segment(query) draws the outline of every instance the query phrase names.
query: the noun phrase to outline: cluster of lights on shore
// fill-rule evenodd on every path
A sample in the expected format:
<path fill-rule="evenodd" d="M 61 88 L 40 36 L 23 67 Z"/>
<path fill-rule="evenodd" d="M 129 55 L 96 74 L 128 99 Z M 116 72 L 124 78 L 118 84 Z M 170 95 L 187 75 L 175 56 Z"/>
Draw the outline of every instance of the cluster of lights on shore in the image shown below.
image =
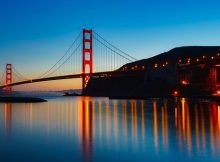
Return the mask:
<path fill-rule="evenodd" d="M 196 62 L 202 61 L 206 59 L 208 60 L 209 58 L 208 57 L 203 55 L 202 58 L 196 58 L 195 61 Z M 212 56 L 211 55 L 210 60 L 214 60 L 216 57 L 217 55 L 217 57 L 220 56 L 220 53 L 217 53 L 216 56 Z M 186 62 L 186 64 L 188 64 L 192 63 L 192 62 L 191 58 L 188 58 Z M 179 64 L 182 64 L 182 59 L 179 59 L 178 63 L 179 61 Z"/>
<path fill-rule="evenodd" d="M 145 70 L 145 66 L 136 66 L 138 65 L 131 67 L 131 70 Z M 122 68 L 122 71 L 124 71 L 128 70 L 128 67 L 126 66 Z"/>
<path fill-rule="evenodd" d="M 188 65 L 192 63 L 193 63 L 193 60 L 195 59 L 188 58 L 185 63 L 184 61 L 183 63 L 183 59 L 179 59 L 178 62 L 179 65 Z M 155 63 L 153 64 L 153 68 L 156 69 L 162 67 L 162 68 L 167 67 L 169 63 L 168 62 L 168 61 L 165 62 L 161 64 L 157 63 Z M 139 66 L 135 65 L 137 66 L 132 66 L 130 70 L 145 70 L 145 66 L 144 65 L 140 66 Z M 194 62 L 198 62 L 201 61 L 205 60 L 206 59 L 207 61 L 208 57 L 204 55 L 200 58 L 196 58 Z M 217 59 L 216 58 L 216 56 L 218 57 L 219 55 L 220 57 L 220 53 L 215 54 L 217 55 L 215 56 L 211 56 L 210 59 L 211 60 Z M 128 67 L 126 66 L 121 69 L 124 71 L 128 70 Z M 217 64 L 216 66 L 218 66 Z"/>
<path fill-rule="evenodd" d="M 196 58 L 195 61 L 196 62 L 202 61 L 206 59 L 207 61 L 209 60 L 213 60 L 217 58 L 219 58 L 220 54 L 220 53 L 217 53 L 216 56 L 214 56 L 208 57 L 203 55 L 202 58 Z M 173 96 L 179 96 L 179 92 L 178 90 L 174 90 L 173 92 Z M 188 65 L 192 63 L 192 62 L 191 58 L 188 58 L 185 64 Z M 182 80 L 181 83 L 183 85 L 188 85 L 189 83 L 188 81 L 184 80 Z M 218 95 L 219 97 L 220 93 L 220 90 L 218 90 L 217 89 L 216 94 L 213 95 Z M 179 64 L 183 64 L 182 59 L 179 59 L 178 62 Z M 214 65 L 216 66 L 220 66 L 220 65 Z"/>
<path fill-rule="evenodd" d="M 192 63 L 198 63 L 198 62 L 206 60 L 206 61 L 211 60 L 213 60 L 220 57 L 220 53 L 217 53 L 216 55 L 209 57 L 208 57 L 204 55 L 202 57 L 194 59 L 188 58 L 184 63 L 183 59 L 179 59 L 178 62 L 179 65 L 190 65 Z M 165 62 L 161 64 L 156 63 L 154 65 L 153 63 L 153 68 L 156 69 L 163 68 L 167 67 L 169 63 L 168 62 L 168 61 Z M 132 71 L 137 70 L 145 70 L 145 66 L 143 65 L 144 66 L 139 66 L 135 65 L 137 66 L 132 66 L 131 69 Z M 183 85 L 187 85 L 190 83 L 186 80 L 182 80 L 179 82 Z M 172 95 L 175 96 L 179 96 L 179 92 L 178 90 L 174 90 Z M 126 66 L 121 69 L 124 71 L 128 70 L 128 67 Z M 220 95 L 220 90 L 217 90 L 216 94 L 219 95 Z M 216 66 L 220 66 L 220 65 L 214 65 Z"/>

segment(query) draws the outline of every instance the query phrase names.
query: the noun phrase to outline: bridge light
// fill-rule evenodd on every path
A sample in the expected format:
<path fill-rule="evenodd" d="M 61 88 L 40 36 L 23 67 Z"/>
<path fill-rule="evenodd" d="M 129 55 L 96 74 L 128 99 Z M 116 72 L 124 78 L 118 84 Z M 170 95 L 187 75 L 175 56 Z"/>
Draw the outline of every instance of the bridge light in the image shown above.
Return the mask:
<path fill-rule="evenodd" d="M 167 65 L 168 65 L 168 62 L 164 63 Z"/>
<path fill-rule="evenodd" d="M 142 66 L 142 69 L 145 69 L 145 66 Z"/>
<path fill-rule="evenodd" d="M 136 68 L 138 68 L 137 64 L 135 67 Z"/>
<path fill-rule="evenodd" d="M 178 96 L 179 94 L 179 93 L 176 89 L 173 93 L 173 96 Z"/>
<path fill-rule="evenodd" d="M 183 81 L 182 79 L 181 84 L 186 85 L 190 84 L 187 82 L 189 81 L 184 80 Z"/>
<path fill-rule="evenodd" d="M 205 57 L 207 56 L 203 56 L 203 59 L 207 58 Z"/>
<path fill-rule="evenodd" d="M 217 90 L 216 94 L 217 92 L 217 95 L 220 95 L 220 90 Z"/>
<path fill-rule="evenodd" d="M 161 65 L 164 67 L 165 67 L 165 64 Z"/>
<path fill-rule="evenodd" d="M 220 53 L 217 53 L 217 56 L 220 56 Z"/>
<path fill-rule="evenodd" d="M 196 59 L 197 62 L 199 62 L 199 59 Z"/>
<path fill-rule="evenodd" d="M 158 66 L 158 64 L 154 64 L 154 67 L 157 68 Z"/>
<path fill-rule="evenodd" d="M 212 59 L 214 59 L 213 55 L 211 58 Z"/>
<path fill-rule="evenodd" d="M 183 60 L 179 59 L 179 63 L 183 62 L 181 61 Z"/>

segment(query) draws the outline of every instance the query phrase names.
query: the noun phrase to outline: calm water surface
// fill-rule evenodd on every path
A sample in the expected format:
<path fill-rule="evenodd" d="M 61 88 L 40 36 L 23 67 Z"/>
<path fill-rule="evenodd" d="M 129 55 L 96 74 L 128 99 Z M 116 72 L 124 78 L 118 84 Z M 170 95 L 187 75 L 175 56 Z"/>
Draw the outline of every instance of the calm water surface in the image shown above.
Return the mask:
<path fill-rule="evenodd" d="M 72 97 L 68 98 L 61 98 L 49 99 L 47 103 L 21 104 L 14 104 L 4 103 L 0 104 L 0 162 L 9 161 L 77 161 L 110 161 L 164 161 L 205 161 L 220 161 L 220 105 L 214 102 L 196 101 L 185 99 L 172 99 L 126 100 L 109 100 L 105 98 Z"/>

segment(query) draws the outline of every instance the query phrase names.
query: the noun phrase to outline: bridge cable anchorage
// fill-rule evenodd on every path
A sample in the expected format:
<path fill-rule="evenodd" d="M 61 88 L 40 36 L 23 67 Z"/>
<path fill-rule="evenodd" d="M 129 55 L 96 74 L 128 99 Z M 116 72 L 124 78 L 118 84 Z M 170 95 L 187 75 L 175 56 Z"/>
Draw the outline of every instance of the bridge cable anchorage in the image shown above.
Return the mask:
<path fill-rule="evenodd" d="M 72 42 L 69 48 L 68 48 L 64 54 L 54 65 L 41 75 L 38 77 L 36 78 L 41 78 L 45 77 L 45 75 L 51 71 L 56 65 L 57 67 L 57 65 L 69 52 L 78 40 L 82 34 L 81 31 L 76 38 L 73 42 L 73 44 Z"/>
<path fill-rule="evenodd" d="M 123 51 L 109 42 L 96 32 L 94 31 L 95 36 L 96 35 L 109 45 L 114 48 L 128 57 L 134 61 L 135 61 L 139 60 L 135 58 L 129 54 Z"/>
<path fill-rule="evenodd" d="M 77 47 L 70 55 L 70 56 L 65 59 L 67 60 L 64 60 L 64 62 L 56 68 L 56 69 L 45 76 L 43 77 L 47 77 L 54 73 L 62 67 L 72 56 L 76 53 L 79 48 L 80 46 L 81 48 L 82 43 L 80 43 Z"/>
<path fill-rule="evenodd" d="M 127 60 L 127 61 L 131 62 L 135 61 L 131 59 L 124 56 L 118 52 L 106 45 L 97 38 L 98 37 L 93 36 L 95 40 L 102 44 L 104 46 L 108 49 L 120 56 Z"/>

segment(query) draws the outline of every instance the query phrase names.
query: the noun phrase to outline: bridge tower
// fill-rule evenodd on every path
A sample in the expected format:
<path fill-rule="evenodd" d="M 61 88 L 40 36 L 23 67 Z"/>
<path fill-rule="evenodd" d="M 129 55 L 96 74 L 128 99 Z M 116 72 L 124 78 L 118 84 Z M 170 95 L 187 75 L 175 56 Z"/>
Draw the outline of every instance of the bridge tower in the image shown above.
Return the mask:
<path fill-rule="evenodd" d="M 7 85 L 13 84 L 12 83 L 12 64 L 6 64 L 6 94 L 8 94 L 8 95 L 12 93 L 12 87 Z"/>
<path fill-rule="evenodd" d="M 90 74 L 93 73 L 93 55 L 92 38 L 92 30 L 83 29 L 83 42 L 82 59 L 82 74 L 83 72 L 82 81 L 82 93 L 84 93 L 84 90 L 86 87 L 90 78 Z"/>

